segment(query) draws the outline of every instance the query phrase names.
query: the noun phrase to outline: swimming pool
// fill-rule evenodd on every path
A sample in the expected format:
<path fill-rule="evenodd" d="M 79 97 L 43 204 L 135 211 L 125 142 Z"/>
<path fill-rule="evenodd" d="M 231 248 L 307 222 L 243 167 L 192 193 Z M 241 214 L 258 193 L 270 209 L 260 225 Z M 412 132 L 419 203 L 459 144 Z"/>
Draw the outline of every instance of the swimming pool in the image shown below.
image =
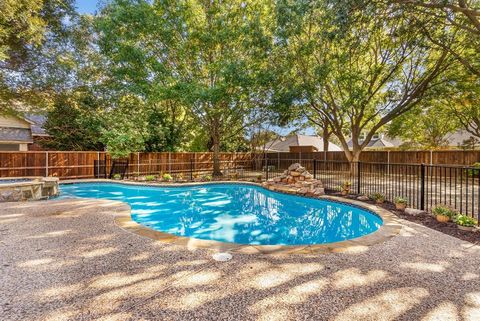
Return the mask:
<path fill-rule="evenodd" d="M 382 219 L 373 213 L 354 206 L 336 202 L 284 194 L 270 191 L 258 186 L 243 184 L 211 184 L 175 187 L 161 187 L 130 185 L 114 183 L 81 183 L 61 185 L 61 197 L 80 197 L 118 200 L 128 203 L 131 207 L 133 220 L 152 229 L 180 236 L 193 237 L 199 239 L 257 245 L 301 245 L 331 243 L 355 238 L 375 232 L 382 224 Z"/>

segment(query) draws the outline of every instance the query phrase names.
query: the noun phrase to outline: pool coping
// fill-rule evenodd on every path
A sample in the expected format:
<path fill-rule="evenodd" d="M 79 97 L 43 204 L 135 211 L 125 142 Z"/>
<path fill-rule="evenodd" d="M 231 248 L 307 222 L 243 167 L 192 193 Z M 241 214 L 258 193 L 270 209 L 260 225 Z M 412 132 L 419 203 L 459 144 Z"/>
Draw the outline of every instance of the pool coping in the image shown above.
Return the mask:
<path fill-rule="evenodd" d="M 370 212 L 380 217 L 383 221 L 383 225 L 376 231 L 370 234 L 356 238 L 339 242 L 310 245 L 254 245 L 223 242 L 212 240 L 206 240 L 189 237 L 179 236 L 154 230 L 136 222 L 131 218 L 131 208 L 127 203 L 121 202 L 128 207 L 128 211 L 116 211 L 114 219 L 115 223 L 121 228 L 135 234 L 168 244 L 184 245 L 189 249 L 212 249 L 221 252 L 227 252 L 246 254 L 276 254 L 280 255 L 291 254 L 315 254 L 338 253 L 360 253 L 366 251 L 369 246 L 384 242 L 400 233 L 402 226 L 399 218 L 389 211 L 378 206 L 355 200 L 329 195 L 323 195 L 316 197 L 309 197 L 297 195 L 299 197 L 321 199 L 354 206 Z M 268 191 L 270 190 L 256 183 L 251 182 L 235 181 L 196 182 L 180 183 L 153 183 L 122 181 L 106 179 L 83 179 L 79 180 L 65 180 L 60 182 L 61 185 L 65 184 L 84 183 L 113 183 L 138 186 L 167 187 L 196 186 L 200 185 L 221 184 L 241 184 L 257 186 Z M 271 191 L 275 193 L 288 194 L 277 191 Z"/>

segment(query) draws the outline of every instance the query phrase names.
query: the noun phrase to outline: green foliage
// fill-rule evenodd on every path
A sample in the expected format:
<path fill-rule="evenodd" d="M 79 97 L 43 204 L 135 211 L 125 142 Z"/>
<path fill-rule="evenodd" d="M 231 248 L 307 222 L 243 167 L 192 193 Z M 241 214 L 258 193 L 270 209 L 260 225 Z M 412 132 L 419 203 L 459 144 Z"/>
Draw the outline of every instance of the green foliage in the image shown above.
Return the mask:
<path fill-rule="evenodd" d="M 384 194 L 380 193 L 374 193 L 370 195 L 369 198 L 377 202 L 378 203 L 382 203 L 384 202 L 386 198 Z"/>
<path fill-rule="evenodd" d="M 457 214 L 457 212 L 453 209 L 451 207 L 443 205 L 438 205 L 433 208 L 432 213 L 436 216 L 446 216 L 452 218 L 456 216 Z"/>
<path fill-rule="evenodd" d="M 395 197 L 394 202 L 396 204 L 406 205 L 408 201 L 404 198 L 400 197 Z"/>
<path fill-rule="evenodd" d="M 119 174 L 114 174 L 113 177 L 113 179 L 118 180 L 120 180 L 121 179 L 121 175 Z"/>
<path fill-rule="evenodd" d="M 11 105 L 19 102 L 23 104 L 28 103 L 34 104 L 34 108 L 45 107 L 51 103 L 51 96 L 55 94 L 55 85 L 50 75 L 55 73 L 57 65 L 51 61 L 58 61 L 58 52 L 52 49 L 57 48 L 68 39 L 69 27 L 65 20 L 73 20 L 74 14 L 74 0 L 59 1 L 55 0 L 24 0 L 20 1 L 2 0 L 0 5 L 0 112 L 10 111 L 19 107 Z M 22 106 L 22 109 L 27 109 L 27 106 Z"/>
<path fill-rule="evenodd" d="M 455 223 L 458 225 L 468 227 L 473 227 L 478 225 L 478 221 L 475 219 L 471 217 L 464 215 L 459 215 L 455 217 Z"/>
<path fill-rule="evenodd" d="M 117 87 L 136 95 L 146 97 L 146 104 L 158 104 L 172 108 L 172 112 L 194 120 L 194 124 L 204 132 L 203 142 L 214 151 L 215 172 L 219 170 L 218 155 L 224 141 L 237 136 L 247 124 L 253 108 L 257 106 L 261 95 L 262 72 L 265 68 L 263 59 L 271 40 L 265 32 L 269 9 L 267 2 L 231 0 L 219 2 L 187 1 L 175 1 L 133 2 L 118 0 L 107 5 L 97 20 L 97 29 L 100 35 L 100 49 L 111 60 L 110 71 Z M 178 119 L 172 126 L 180 126 Z"/>
<path fill-rule="evenodd" d="M 103 145 L 100 140 L 100 135 L 102 124 L 102 120 L 99 115 L 100 111 L 97 100 L 90 93 L 76 92 L 68 96 L 64 95 L 56 98 L 53 108 L 47 114 L 47 120 L 44 126 L 47 133 L 51 135 L 52 139 L 45 141 L 44 145 L 48 148 L 56 150 L 103 150 Z"/>
<path fill-rule="evenodd" d="M 156 176 L 154 175 L 146 175 L 145 178 L 146 181 L 154 181 L 156 180 Z"/>
<path fill-rule="evenodd" d="M 274 100 L 276 109 L 283 115 L 295 112 L 289 106 L 294 106 L 299 110 L 296 114 L 305 115 L 313 124 L 319 124 L 324 121 L 328 123 L 339 140 L 349 160 L 357 160 L 361 152 L 369 142 L 374 134 L 389 122 L 411 109 L 420 102 L 425 93 L 445 68 L 448 55 L 440 50 L 427 46 L 428 39 L 419 35 L 413 27 L 415 18 L 399 12 L 392 16 L 389 7 L 382 2 L 360 1 L 324 1 L 308 2 L 279 0 L 277 7 L 277 30 L 278 46 L 276 50 L 275 70 L 278 83 Z M 359 139 L 362 131 L 367 131 L 366 140 Z M 352 139 L 352 148 L 347 147 L 350 135 Z"/>
<path fill-rule="evenodd" d="M 172 181 L 173 179 L 173 178 L 170 174 L 166 173 L 162 175 L 162 179 L 165 181 Z"/>
<path fill-rule="evenodd" d="M 449 134 L 451 134 L 460 128 L 460 124 L 456 120 L 455 116 L 451 112 L 448 107 L 444 106 L 432 99 L 425 102 L 408 112 L 393 120 L 389 126 L 388 133 L 389 137 L 397 137 L 402 139 L 403 143 L 402 148 L 407 149 L 440 149 L 449 146 Z"/>
<path fill-rule="evenodd" d="M 143 151 L 145 147 L 145 126 L 138 114 L 135 110 L 127 111 L 128 106 L 135 103 L 135 100 L 127 99 L 122 102 L 122 106 L 112 111 L 106 115 L 104 124 L 101 133 L 101 140 L 105 145 L 107 150 L 114 159 L 127 157 L 130 153 L 134 152 Z"/>
<path fill-rule="evenodd" d="M 203 181 L 210 181 L 212 180 L 212 176 L 207 174 L 208 175 L 204 175 L 202 178 Z"/>

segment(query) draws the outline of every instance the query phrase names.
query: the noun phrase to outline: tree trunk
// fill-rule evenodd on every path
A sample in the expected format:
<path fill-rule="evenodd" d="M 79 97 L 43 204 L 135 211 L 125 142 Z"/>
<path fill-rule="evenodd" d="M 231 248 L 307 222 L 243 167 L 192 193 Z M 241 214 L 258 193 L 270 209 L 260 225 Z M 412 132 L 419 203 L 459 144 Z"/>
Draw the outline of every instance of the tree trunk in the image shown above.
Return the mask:
<path fill-rule="evenodd" d="M 329 148 L 329 143 L 330 133 L 328 133 L 328 131 L 324 129 L 323 134 L 323 150 L 326 154 L 328 152 Z"/>
<path fill-rule="evenodd" d="M 350 164 L 350 175 L 352 179 L 356 177 L 358 173 L 357 174 L 358 166 L 358 162 L 360 161 L 360 157 L 362 150 L 360 149 L 354 148 L 351 152 L 351 156 L 349 160 Z"/>
<path fill-rule="evenodd" d="M 219 157 L 220 151 L 220 139 L 217 134 L 212 136 L 213 144 L 212 148 L 213 152 L 213 171 L 212 176 L 214 177 L 218 177 L 223 175 L 221 171 L 220 156 Z"/>

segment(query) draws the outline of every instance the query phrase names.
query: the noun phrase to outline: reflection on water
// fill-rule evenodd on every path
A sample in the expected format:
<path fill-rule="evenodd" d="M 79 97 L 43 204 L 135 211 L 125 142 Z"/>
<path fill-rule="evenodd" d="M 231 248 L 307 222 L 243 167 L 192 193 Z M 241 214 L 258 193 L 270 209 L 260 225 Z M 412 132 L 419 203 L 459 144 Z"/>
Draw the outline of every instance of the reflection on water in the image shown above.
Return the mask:
<path fill-rule="evenodd" d="M 236 184 L 220 184 L 189 187 L 179 187 L 165 188 L 138 186 L 130 186 L 108 183 L 83 184 L 61 185 L 63 197 L 68 196 L 100 198 L 124 201 L 132 206 L 132 219 L 153 229 L 177 235 L 228 242 L 265 245 L 270 244 L 281 244 L 288 245 L 329 243 L 354 238 L 376 231 L 382 223 L 380 218 L 366 211 L 345 205 L 327 201 L 311 199 L 276 193 L 255 186 Z"/>

